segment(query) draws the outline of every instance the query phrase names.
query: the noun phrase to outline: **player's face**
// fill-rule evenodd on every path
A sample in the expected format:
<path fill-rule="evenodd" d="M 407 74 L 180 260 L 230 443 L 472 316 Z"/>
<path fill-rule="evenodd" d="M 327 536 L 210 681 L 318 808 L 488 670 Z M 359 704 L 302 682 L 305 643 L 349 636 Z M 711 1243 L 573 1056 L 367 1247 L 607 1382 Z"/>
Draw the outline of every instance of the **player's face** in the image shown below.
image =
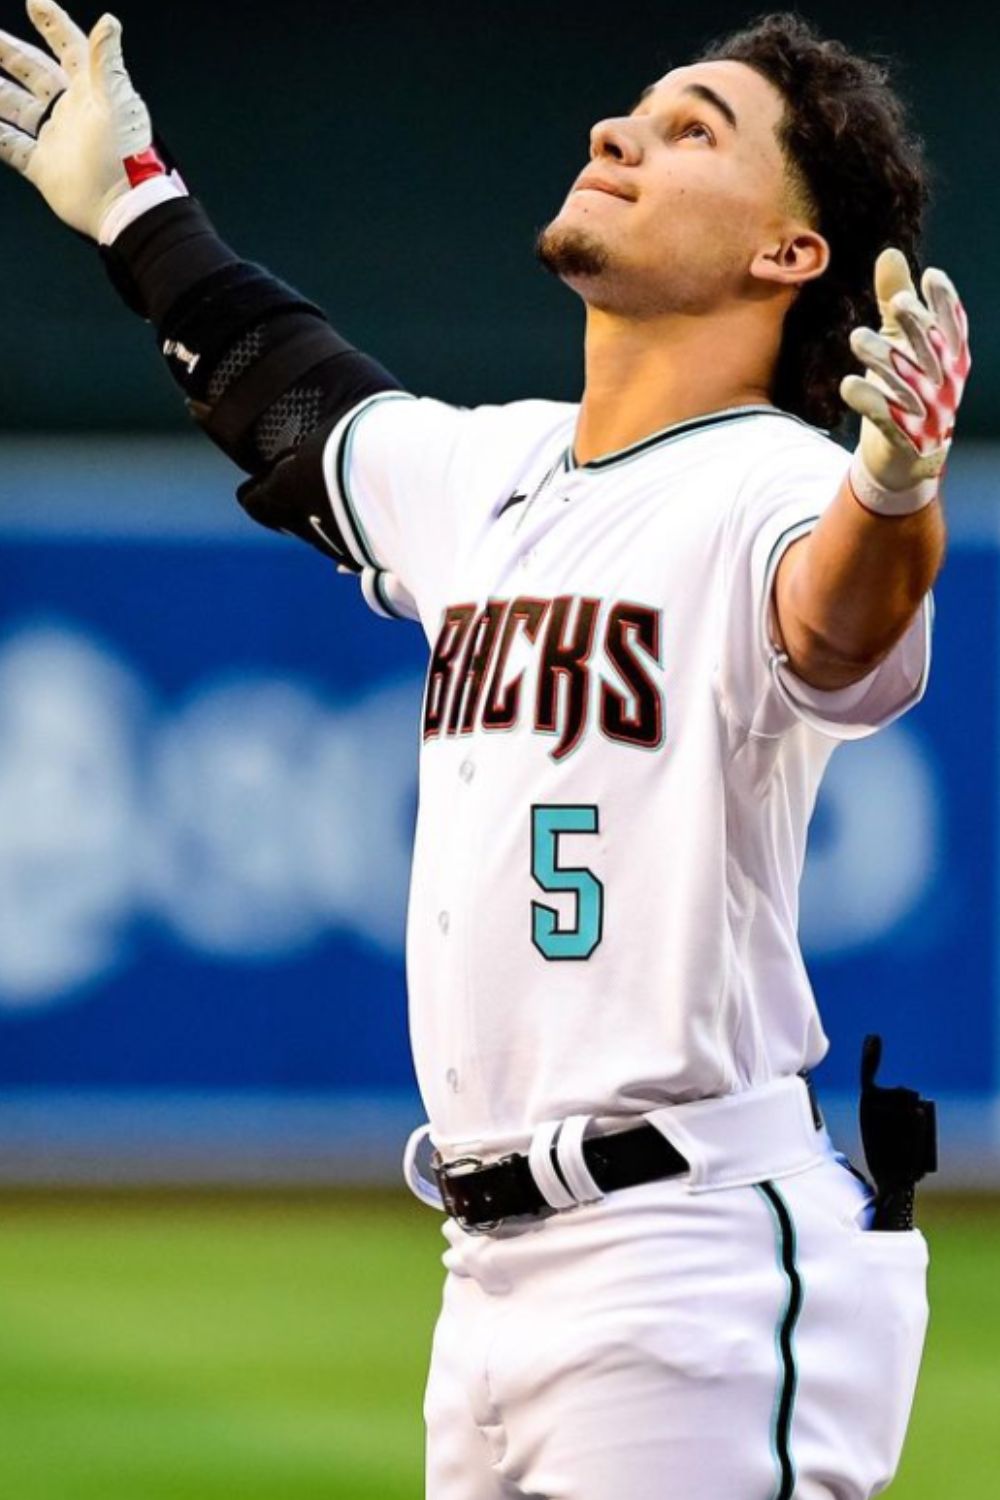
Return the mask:
<path fill-rule="evenodd" d="M 676 69 L 648 89 L 630 114 L 601 121 L 592 130 L 590 163 L 579 176 L 558 215 L 539 238 L 540 258 L 595 306 L 638 315 L 675 311 L 701 312 L 754 293 L 761 258 L 804 222 L 777 134 L 784 113 L 782 96 L 766 79 L 745 64 L 719 60 Z"/>

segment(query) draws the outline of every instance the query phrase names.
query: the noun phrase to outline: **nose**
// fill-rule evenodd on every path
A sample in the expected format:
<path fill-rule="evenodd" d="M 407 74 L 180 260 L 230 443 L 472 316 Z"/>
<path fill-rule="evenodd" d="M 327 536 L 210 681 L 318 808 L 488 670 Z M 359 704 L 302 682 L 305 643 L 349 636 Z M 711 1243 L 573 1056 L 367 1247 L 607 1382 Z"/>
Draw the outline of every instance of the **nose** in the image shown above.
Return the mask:
<path fill-rule="evenodd" d="M 590 138 L 590 154 L 592 160 L 610 159 L 627 166 L 637 166 L 642 160 L 644 153 L 635 120 L 625 117 L 602 120 L 593 127 Z"/>

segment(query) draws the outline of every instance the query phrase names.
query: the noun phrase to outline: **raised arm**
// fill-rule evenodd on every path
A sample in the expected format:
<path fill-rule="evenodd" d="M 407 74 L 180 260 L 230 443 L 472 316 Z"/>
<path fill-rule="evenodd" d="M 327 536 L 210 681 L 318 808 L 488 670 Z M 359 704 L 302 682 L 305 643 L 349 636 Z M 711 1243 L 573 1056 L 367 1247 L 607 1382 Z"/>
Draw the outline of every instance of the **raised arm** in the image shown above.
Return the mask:
<path fill-rule="evenodd" d="M 970 365 L 967 318 L 953 286 L 943 271 L 927 270 L 922 282 L 923 300 L 917 296 L 906 261 L 899 251 L 886 250 L 876 265 L 876 287 L 882 319 L 882 330 L 857 329 L 851 341 L 854 352 L 866 367 L 866 376 L 848 375 L 841 388 L 845 400 L 862 418 L 861 439 L 847 480 L 810 535 L 788 548 L 776 575 L 774 600 L 778 632 L 792 670 L 806 683 L 821 689 L 844 688 L 871 672 L 904 634 L 942 565 L 946 530 L 938 491 Z"/>
<path fill-rule="evenodd" d="M 243 260 L 221 240 L 153 134 L 147 107 L 134 89 L 123 61 L 119 20 L 105 14 L 87 37 L 54 0 L 28 0 L 28 14 L 49 51 L 0 32 L 0 65 L 13 81 L 0 81 L 0 157 L 34 184 L 60 219 L 99 246 L 112 281 L 128 305 L 154 327 L 160 349 L 197 422 L 250 477 L 238 490 L 239 501 L 254 519 L 273 529 L 296 535 L 339 563 L 358 570 L 329 507 L 321 465 L 326 438 L 341 417 L 369 395 L 398 388 L 396 379 L 334 332 L 320 309 L 261 267 Z"/>

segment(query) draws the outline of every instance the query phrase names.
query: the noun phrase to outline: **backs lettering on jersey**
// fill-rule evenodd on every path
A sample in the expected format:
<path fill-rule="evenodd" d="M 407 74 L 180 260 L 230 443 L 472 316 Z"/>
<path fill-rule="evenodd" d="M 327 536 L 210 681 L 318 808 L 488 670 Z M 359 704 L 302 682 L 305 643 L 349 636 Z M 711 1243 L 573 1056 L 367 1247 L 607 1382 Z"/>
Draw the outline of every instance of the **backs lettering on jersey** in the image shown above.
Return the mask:
<path fill-rule="evenodd" d="M 572 753 L 586 732 L 592 701 L 597 703 L 596 725 L 605 737 L 622 744 L 657 750 L 664 742 L 665 713 L 660 660 L 663 611 L 631 601 L 616 602 L 605 609 L 599 598 L 562 595 L 547 600 L 528 596 L 451 605 L 445 609 L 428 670 L 423 723 L 423 740 L 482 731 L 508 731 L 523 723 L 536 732 L 557 737 L 550 756 L 558 762 Z"/>

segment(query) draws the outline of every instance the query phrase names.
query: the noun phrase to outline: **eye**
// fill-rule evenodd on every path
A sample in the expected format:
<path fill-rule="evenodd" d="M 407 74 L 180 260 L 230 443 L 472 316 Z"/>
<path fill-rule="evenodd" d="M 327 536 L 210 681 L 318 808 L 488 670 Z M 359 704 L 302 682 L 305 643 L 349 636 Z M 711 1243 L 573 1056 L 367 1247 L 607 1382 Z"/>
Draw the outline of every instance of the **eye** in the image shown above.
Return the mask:
<path fill-rule="evenodd" d="M 707 125 L 698 121 L 693 121 L 678 132 L 678 139 L 692 138 L 705 140 L 712 145 L 716 144 L 714 135 Z"/>

